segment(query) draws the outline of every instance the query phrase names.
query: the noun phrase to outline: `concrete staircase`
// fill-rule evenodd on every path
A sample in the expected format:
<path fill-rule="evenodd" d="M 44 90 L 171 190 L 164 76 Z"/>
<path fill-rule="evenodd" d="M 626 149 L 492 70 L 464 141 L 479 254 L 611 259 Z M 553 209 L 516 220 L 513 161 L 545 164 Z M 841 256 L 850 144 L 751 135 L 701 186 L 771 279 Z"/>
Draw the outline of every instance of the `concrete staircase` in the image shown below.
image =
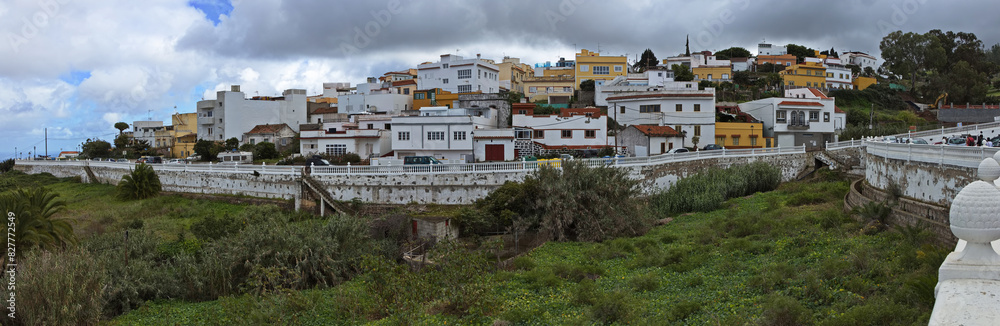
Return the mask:
<path fill-rule="evenodd" d="M 302 174 L 301 179 L 303 185 L 303 189 L 310 191 L 313 195 L 315 197 L 320 199 L 320 215 L 325 217 L 326 213 L 325 211 L 328 206 L 334 213 L 346 213 L 346 211 L 336 203 L 329 192 L 325 190 L 321 183 L 310 176 Z"/>
<path fill-rule="evenodd" d="M 83 167 L 87 176 L 87 183 L 100 183 L 96 175 L 92 170 L 89 165 L 84 165 Z"/>

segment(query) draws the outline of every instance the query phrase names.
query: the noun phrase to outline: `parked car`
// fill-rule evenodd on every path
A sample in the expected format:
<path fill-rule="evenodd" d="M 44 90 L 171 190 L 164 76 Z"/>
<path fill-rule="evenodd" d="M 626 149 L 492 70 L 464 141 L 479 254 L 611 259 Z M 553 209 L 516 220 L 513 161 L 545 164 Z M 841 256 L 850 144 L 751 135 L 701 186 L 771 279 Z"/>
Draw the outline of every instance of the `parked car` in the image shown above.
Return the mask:
<path fill-rule="evenodd" d="M 925 145 L 930 143 L 925 139 L 921 138 L 914 138 L 910 140 L 910 143 L 915 144 L 923 144 Z"/>
<path fill-rule="evenodd" d="M 562 160 L 572 160 L 574 157 L 572 155 L 568 154 L 560 154 L 560 157 L 558 157 Z"/>
<path fill-rule="evenodd" d="M 958 137 L 953 137 L 948 139 L 947 145 L 954 146 L 966 146 L 967 144 L 967 137 L 964 137 L 960 136 Z"/>
<path fill-rule="evenodd" d="M 181 159 L 171 159 L 165 164 L 185 164 L 186 162 L 185 160 Z"/>
<path fill-rule="evenodd" d="M 668 154 L 685 153 L 690 151 L 686 148 L 680 147 L 676 148 L 674 148 L 667 151 L 667 155 Z"/>
<path fill-rule="evenodd" d="M 437 159 L 431 156 L 405 156 L 404 159 L 404 165 L 411 165 L 432 164 L 444 164 Z"/>
<path fill-rule="evenodd" d="M 306 165 L 309 166 L 327 166 L 332 164 L 318 155 L 313 155 L 313 156 L 306 160 Z"/>
<path fill-rule="evenodd" d="M 709 144 L 705 146 L 704 147 L 702 150 L 719 150 L 724 149 L 724 147 L 720 145 L 716 144 Z"/>

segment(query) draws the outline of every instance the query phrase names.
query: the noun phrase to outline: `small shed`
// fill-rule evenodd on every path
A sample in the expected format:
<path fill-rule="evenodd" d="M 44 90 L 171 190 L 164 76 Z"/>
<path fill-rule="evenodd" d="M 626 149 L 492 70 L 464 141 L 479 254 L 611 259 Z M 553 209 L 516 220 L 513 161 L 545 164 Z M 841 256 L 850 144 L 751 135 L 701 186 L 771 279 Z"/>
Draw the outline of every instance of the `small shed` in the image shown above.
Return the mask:
<path fill-rule="evenodd" d="M 411 221 L 411 234 L 414 239 L 434 239 L 438 240 L 449 239 L 455 239 L 458 237 L 459 229 L 451 220 L 451 218 L 441 217 L 414 217 Z"/>
<path fill-rule="evenodd" d="M 630 156 L 648 156 L 662 154 L 674 148 L 683 147 L 684 136 L 669 126 L 641 125 L 630 125 L 618 135 L 618 145 L 626 148 Z"/>

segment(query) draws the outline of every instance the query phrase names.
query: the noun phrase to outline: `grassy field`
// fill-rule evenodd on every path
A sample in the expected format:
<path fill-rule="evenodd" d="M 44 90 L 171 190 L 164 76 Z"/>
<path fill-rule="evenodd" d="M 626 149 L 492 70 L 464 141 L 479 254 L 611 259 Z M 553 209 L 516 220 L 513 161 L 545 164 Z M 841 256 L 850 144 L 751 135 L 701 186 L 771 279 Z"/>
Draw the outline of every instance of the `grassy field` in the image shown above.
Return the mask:
<path fill-rule="evenodd" d="M 602 243 L 550 242 L 515 260 L 511 270 L 492 271 L 481 262 L 454 260 L 444 267 L 415 272 L 396 264 L 368 264 L 361 275 L 329 289 L 300 291 L 278 290 L 266 294 L 229 296 L 212 301 L 194 303 L 175 300 L 151 302 L 111 321 L 111 325 L 247 324 L 502 325 L 678 324 L 683 325 L 801 324 L 836 325 L 925 325 L 932 309 L 936 272 L 947 251 L 933 245 L 928 232 L 917 227 L 878 232 L 844 215 L 841 201 L 849 186 L 846 181 L 783 184 L 779 190 L 726 201 L 723 209 L 706 213 L 684 214 L 640 237 L 616 239 Z"/>

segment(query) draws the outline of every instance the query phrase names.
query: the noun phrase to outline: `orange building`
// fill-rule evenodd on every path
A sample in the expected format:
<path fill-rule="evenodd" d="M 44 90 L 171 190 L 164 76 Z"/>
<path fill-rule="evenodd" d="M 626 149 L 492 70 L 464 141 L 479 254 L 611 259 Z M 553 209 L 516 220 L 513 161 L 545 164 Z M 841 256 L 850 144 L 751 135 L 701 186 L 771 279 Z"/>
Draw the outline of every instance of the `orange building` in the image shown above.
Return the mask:
<path fill-rule="evenodd" d="M 758 66 L 765 63 L 770 63 L 778 65 L 787 66 L 793 65 L 797 63 L 797 56 L 790 54 L 784 54 L 782 55 L 761 55 L 757 57 L 756 61 Z"/>

